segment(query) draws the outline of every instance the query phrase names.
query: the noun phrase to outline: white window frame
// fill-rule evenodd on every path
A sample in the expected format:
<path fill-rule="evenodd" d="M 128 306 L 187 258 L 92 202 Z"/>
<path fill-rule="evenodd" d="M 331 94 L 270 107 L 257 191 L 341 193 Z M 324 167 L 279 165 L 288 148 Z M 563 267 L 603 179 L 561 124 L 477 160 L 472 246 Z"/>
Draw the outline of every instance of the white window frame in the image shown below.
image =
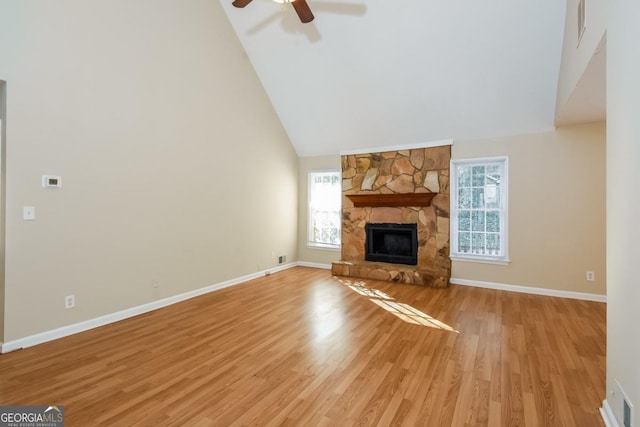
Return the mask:
<path fill-rule="evenodd" d="M 339 250 L 341 249 L 341 237 L 342 215 L 342 192 L 340 191 L 338 212 L 339 216 L 338 229 L 338 244 L 331 244 L 313 241 L 313 210 L 311 205 L 312 203 L 312 183 L 313 185 L 312 177 L 316 174 L 322 174 L 333 173 L 337 174 L 340 185 L 342 181 L 341 170 L 337 169 L 326 169 L 324 170 L 312 170 L 307 172 L 307 243 L 307 247 L 316 249 Z"/>
<path fill-rule="evenodd" d="M 450 253 L 450 258 L 455 261 L 466 261 L 505 265 L 509 263 L 508 214 L 508 184 L 509 178 L 508 161 L 508 157 L 504 156 L 500 157 L 495 157 L 464 159 L 452 159 L 450 163 L 450 181 L 451 209 L 450 232 L 451 236 Z M 464 253 L 458 251 L 458 220 L 459 216 L 458 199 L 459 195 L 458 186 L 458 171 L 460 167 L 483 166 L 496 164 L 502 166 L 502 179 L 500 183 L 500 189 L 501 207 L 498 209 L 500 217 L 500 243 L 501 253 L 497 255 Z"/>

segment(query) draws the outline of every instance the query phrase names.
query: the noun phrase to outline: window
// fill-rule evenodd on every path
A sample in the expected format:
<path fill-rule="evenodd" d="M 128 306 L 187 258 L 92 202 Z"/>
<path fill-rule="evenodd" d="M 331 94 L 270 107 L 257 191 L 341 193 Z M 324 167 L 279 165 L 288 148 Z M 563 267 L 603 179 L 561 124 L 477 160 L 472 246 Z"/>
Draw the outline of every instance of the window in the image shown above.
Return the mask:
<path fill-rule="evenodd" d="M 507 193 L 508 165 L 506 157 L 496 158 L 461 160 L 451 160 L 451 258 L 455 260 L 472 260 L 504 263 L 508 262 L 507 213 Z"/>
<path fill-rule="evenodd" d="M 340 171 L 314 171 L 309 173 L 308 181 L 309 185 L 308 191 L 309 207 L 308 238 L 308 245 L 317 247 L 336 248 L 340 248 L 341 220 L 341 199 L 342 195 L 341 180 L 341 175 Z"/>

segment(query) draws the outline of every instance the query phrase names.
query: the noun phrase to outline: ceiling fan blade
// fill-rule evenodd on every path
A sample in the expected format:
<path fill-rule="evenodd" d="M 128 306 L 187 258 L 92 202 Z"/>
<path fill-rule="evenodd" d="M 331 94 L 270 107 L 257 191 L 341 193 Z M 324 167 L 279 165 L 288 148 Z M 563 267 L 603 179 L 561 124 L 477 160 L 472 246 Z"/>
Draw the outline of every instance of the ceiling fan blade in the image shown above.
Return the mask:
<path fill-rule="evenodd" d="M 295 10 L 302 23 L 306 23 L 310 22 L 315 18 L 310 8 L 305 0 L 295 0 L 291 3 Z"/>
<path fill-rule="evenodd" d="M 243 8 L 249 4 L 252 0 L 234 0 L 232 3 L 232 5 L 238 8 Z"/>

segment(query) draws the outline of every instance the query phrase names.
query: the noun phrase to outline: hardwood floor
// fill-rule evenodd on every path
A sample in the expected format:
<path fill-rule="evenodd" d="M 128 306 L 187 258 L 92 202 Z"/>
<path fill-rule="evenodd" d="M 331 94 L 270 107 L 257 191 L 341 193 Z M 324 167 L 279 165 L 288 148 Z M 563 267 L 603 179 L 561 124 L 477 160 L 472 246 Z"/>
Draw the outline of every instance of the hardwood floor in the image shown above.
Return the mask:
<path fill-rule="evenodd" d="M 442 289 L 332 277 L 328 271 L 297 267 L 81 334 L 0 356 L 0 404 L 64 405 L 66 426 L 161 426 L 310 425 L 541 426 L 603 426 L 598 410 L 605 395 L 605 304 L 458 286 Z"/>

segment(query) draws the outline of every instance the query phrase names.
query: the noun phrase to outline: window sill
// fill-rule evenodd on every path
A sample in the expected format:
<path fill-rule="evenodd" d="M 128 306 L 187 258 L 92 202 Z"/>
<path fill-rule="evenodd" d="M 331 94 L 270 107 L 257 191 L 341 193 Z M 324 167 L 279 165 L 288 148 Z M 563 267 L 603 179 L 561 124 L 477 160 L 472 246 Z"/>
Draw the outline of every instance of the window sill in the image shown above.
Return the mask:
<path fill-rule="evenodd" d="M 307 248 L 312 249 L 316 249 L 332 251 L 340 251 L 342 247 L 338 246 L 325 244 L 315 243 L 307 243 Z"/>
<path fill-rule="evenodd" d="M 461 255 L 458 254 L 454 255 L 450 255 L 450 259 L 453 261 L 471 262 L 488 264 L 501 265 L 509 265 L 511 261 L 506 258 L 491 258 L 479 256 L 467 255 Z"/>

